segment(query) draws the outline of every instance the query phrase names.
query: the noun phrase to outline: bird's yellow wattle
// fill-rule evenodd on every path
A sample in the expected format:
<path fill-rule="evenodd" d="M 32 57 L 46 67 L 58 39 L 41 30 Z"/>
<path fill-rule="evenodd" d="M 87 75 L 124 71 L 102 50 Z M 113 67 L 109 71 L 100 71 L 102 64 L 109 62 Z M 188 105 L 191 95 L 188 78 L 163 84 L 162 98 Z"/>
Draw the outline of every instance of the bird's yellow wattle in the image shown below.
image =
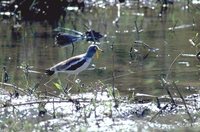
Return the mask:
<path fill-rule="evenodd" d="M 99 51 L 97 49 L 96 53 L 96 57 L 98 60 L 99 56 Z"/>
<path fill-rule="evenodd" d="M 99 48 L 96 50 L 96 57 L 98 60 L 100 52 L 103 52 L 103 50 Z"/>

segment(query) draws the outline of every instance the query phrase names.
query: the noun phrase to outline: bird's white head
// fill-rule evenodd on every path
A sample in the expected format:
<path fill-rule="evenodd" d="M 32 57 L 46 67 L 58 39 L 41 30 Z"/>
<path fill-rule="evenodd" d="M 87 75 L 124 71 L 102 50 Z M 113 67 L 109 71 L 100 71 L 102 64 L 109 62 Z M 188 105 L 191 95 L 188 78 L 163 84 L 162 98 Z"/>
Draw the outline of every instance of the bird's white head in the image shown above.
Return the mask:
<path fill-rule="evenodd" d="M 94 45 L 90 45 L 88 48 L 86 55 L 86 57 L 92 58 L 96 52 L 96 54 L 98 59 L 98 51 L 102 51 L 100 52 L 104 51 L 98 47 L 99 46 L 92 44 Z"/>

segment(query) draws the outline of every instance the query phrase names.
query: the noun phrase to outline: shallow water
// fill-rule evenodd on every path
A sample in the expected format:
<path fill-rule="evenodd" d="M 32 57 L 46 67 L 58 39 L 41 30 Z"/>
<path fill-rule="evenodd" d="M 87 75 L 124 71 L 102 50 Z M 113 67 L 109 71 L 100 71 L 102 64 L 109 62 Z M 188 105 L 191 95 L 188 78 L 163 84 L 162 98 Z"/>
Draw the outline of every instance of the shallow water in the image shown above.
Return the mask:
<path fill-rule="evenodd" d="M 106 84 L 113 85 L 113 71 L 115 76 L 114 81 L 115 87 L 122 93 L 127 95 L 131 89 L 136 93 L 146 93 L 158 96 L 163 95 L 165 91 L 162 88 L 160 81 L 161 74 L 169 74 L 168 79 L 176 81 L 179 87 L 184 88 L 185 94 L 192 92 L 186 88 L 191 87 L 195 87 L 194 92 L 198 91 L 199 80 L 198 67 L 198 60 L 194 57 L 189 55 L 195 55 L 198 49 L 192 45 L 188 40 L 193 38 L 199 30 L 198 25 L 191 26 L 194 24 L 198 24 L 198 23 L 193 23 L 193 18 L 197 22 L 199 14 L 194 10 L 184 10 L 182 9 L 184 5 L 177 5 L 177 7 L 173 9 L 169 9 L 167 13 L 162 17 L 158 17 L 159 5 L 156 10 L 146 9 L 133 7 L 129 8 L 121 5 L 120 16 L 117 13 L 117 6 L 102 8 L 93 8 L 93 10 L 82 13 L 75 13 L 71 12 L 62 26 L 68 28 L 74 28 L 79 31 L 84 32 L 85 30 L 84 24 L 89 25 L 93 29 L 100 32 L 106 36 L 105 38 L 101 39 L 100 46 L 104 51 L 98 60 L 94 57 L 91 67 L 76 77 L 82 81 L 79 83 L 88 85 L 99 80 Z M 12 35 L 10 28 L 12 24 L 12 20 L 3 20 L 0 24 L 0 59 L 1 67 L 6 66 L 10 78 L 9 82 L 23 87 L 25 86 L 32 87 L 40 80 L 42 74 L 29 73 L 28 78 L 25 78 L 25 74 L 19 67 L 27 64 L 33 70 L 45 69 L 67 58 L 71 57 L 72 50 L 72 46 L 62 48 L 54 46 L 54 35 L 52 32 L 52 28 L 47 24 L 34 23 L 30 24 L 23 22 L 20 36 Z M 85 52 L 89 45 L 86 41 L 82 41 L 75 44 L 74 56 L 75 55 Z M 134 43 L 135 40 L 140 40 L 147 44 L 151 47 L 159 49 L 154 52 L 151 52 L 144 60 L 143 57 L 148 54 L 148 49 Z M 64 86 L 68 83 L 66 80 L 67 76 L 66 74 L 58 74 L 59 78 Z M 135 20 L 140 30 L 143 30 L 138 35 L 135 31 Z M 132 53 L 132 58 L 129 53 L 132 46 L 134 48 L 139 51 L 136 53 Z M 173 60 L 181 53 L 186 55 L 180 56 L 174 63 Z M 169 30 L 176 23 L 177 28 L 174 28 L 174 32 Z M 113 21 L 119 16 L 118 24 L 114 24 Z M 39 89 L 44 89 L 45 86 L 41 85 Z M 54 86 L 50 84 L 52 88 L 48 89 L 52 91 Z M 171 63 L 173 63 L 171 69 L 169 70 Z M 111 45 L 113 45 L 113 50 L 111 49 Z"/>
<path fill-rule="evenodd" d="M 131 8 L 122 5 L 119 14 L 116 6 L 109 6 L 105 8 L 94 8 L 83 13 L 78 13 L 70 12 L 67 16 L 65 23 L 60 23 L 60 26 L 73 29 L 84 32 L 85 28 L 84 24 L 89 25 L 89 27 L 104 34 L 105 38 L 101 39 L 99 46 L 104 50 L 99 59 L 94 58 L 91 65 L 88 70 L 81 72 L 77 77 L 77 81 L 81 84 L 82 90 L 75 87 L 69 92 L 73 93 L 70 98 L 66 98 L 67 95 L 53 93 L 52 91 L 58 91 L 52 83 L 60 80 L 64 88 L 71 83 L 72 76 L 67 80 L 67 74 L 58 74 L 48 85 L 49 87 L 43 85 L 48 80 L 42 80 L 37 91 L 51 92 L 51 96 L 38 93 L 40 92 L 27 93 L 23 96 L 15 94 L 11 97 L 8 86 L 1 85 L 0 108 L 1 115 L 0 120 L 0 128 L 3 130 L 16 130 L 69 131 L 121 131 L 125 130 L 130 131 L 180 131 L 199 130 L 199 94 L 194 94 L 199 92 L 199 62 L 195 55 L 199 50 L 190 42 L 191 38 L 197 45 L 199 42 L 199 27 L 198 23 L 199 19 L 199 12 L 193 7 L 188 10 L 183 10 L 184 4 L 177 4 L 174 8 L 170 8 L 162 17 L 157 17 L 160 9 L 157 5 L 155 10 L 139 8 L 132 5 Z M 15 85 L 26 90 L 31 89 L 42 79 L 43 74 L 32 72 L 25 74 L 22 68 L 27 66 L 31 70 L 40 72 L 56 63 L 72 56 L 72 46 L 70 45 L 64 48 L 56 47 L 54 43 L 54 36 L 53 29 L 48 24 L 35 22 L 31 24 L 23 22 L 20 34 L 12 34 L 11 27 L 13 22 L 10 18 L 9 20 L 2 20 L 0 24 L 0 68 L 6 67 L 9 77 L 8 83 Z M 176 105 L 172 105 L 171 100 L 168 96 L 161 82 L 162 76 L 167 76 L 167 81 L 174 81 L 184 97 L 189 112 L 194 120 L 192 128 L 186 109 L 174 86 L 168 86 L 172 92 Z M 75 44 L 74 55 L 85 52 L 90 43 L 82 41 Z M 111 88 L 112 84 L 117 88 L 122 96 L 118 96 L 116 91 L 117 103 L 112 97 Z M 148 53 L 148 49 L 139 43 L 134 43 L 134 41 L 139 41 L 145 43 L 155 50 Z M 136 33 L 135 24 L 136 20 L 140 34 Z M 155 97 L 159 97 L 157 101 Z M 44 112 L 43 116 L 40 112 Z"/>

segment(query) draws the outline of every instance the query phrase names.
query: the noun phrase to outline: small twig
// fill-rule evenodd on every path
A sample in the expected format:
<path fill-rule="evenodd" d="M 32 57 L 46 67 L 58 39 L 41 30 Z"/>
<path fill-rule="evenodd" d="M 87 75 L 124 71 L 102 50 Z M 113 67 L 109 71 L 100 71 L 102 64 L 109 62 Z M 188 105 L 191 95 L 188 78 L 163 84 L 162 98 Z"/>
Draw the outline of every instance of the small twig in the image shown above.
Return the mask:
<path fill-rule="evenodd" d="M 189 39 L 189 41 L 192 46 L 196 46 L 196 45 L 193 39 Z"/>
<path fill-rule="evenodd" d="M 134 41 L 134 43 L 142 44 L 143 46 L 149 50 L 149 51 L 154 52 L 160 49 L 156 48 L 154 48 L 149 46 L 149 45 L 142 41 L 138 40 L 139 41 Z"/>
<path fill-rule="evenodd" d="M 187 113 L 190 119 L 191 123 L 193 123 L 193 119 L 190 113 L 189 112 L 188 108 L 186 104 L 185 100 L 182 95 L 177 86 L 175 82 L 173 81 L 172 83 L 176 89 L 179 95 L 182 100 L 185 107 Z"/>
<path fill-rule="evenodd" d="M 173 65 L 176 61 L 182 54 L 184 52 L 180 52 L 182 53 L 178 54 L 178 56 L 176 56 L 176 57 L 170 65 L 170 66 L 167 72 L 166 76 L 166 80 L 168 80 L 168 77 L 170 72 Z"/>
<path fill-rule="evenodd" d="M 66 100 L 64 99 L 66 98 L 60 97 L 57 95 L 53 93 L 47 91 L 47 94 L 50 96 L 44 96 L 45 98 L 49 97 L 47 98 L 52 98 L 52 96 L 58 98 L 62 100 Z"/>
<path fill-rule="evenodd" d="M 71 103 L 72 102 L 73 104 L 72 100 L 68 99 L 70 100 L 41 100 L 29 102 L 21 103 L 13 104 L 9 103 L 5 105 L 0 107 L 0 109 L 3 108 L 16 106 L 15 107 L 17 106 L 30 105 L 36 104 L 45 103 L 47 104 L 48 103 L 63 103 L 63 102 L 67 103 Z M 92 101 L 80 101 L 79 102 L 89 103 Z"/>
<path fill-rule="evenodd" d="M 157 104 L 157 108 L 161 109 L 159 108 L 161 108 L 160 101 L 158 97 L 156 97 Z"/>
<path fill-rule="evenodd" d="M 98 95 L 96 90 L 95 92 L 94 95 L 95 93 L 95 98 L 91 100 L 92 103 L 94 107 L 94 113 L 96 119 L 98 117 L 97 114 L 96 110 L 97 106 L 96 107 L 97 95 Z"/>
<path fill-rule="evenodd" d="M 112 51 L 112 94 L 114 98 L 114 101 L 116 99 L 115 94 L 115 75 L 114 66 L 115 68 L 114 62 L 114 58 L 115 60 L 114 55 L 114 46 L 112 43 L 111 47 Z M 113 41 L 113 43 L 114 43 L 114 42 Z"/>
<path fill-rule="evenodd" d="M 178 20 L 176 20 L 174 25 L 173 26 L 172 31 L 175 32 L 175 28 L 178 22 Z"/>
<path fill-rule="evenodd" d="M 136 30 L 137 36 L 136 40 L 140 40 L 139 31 L 138 26 L 136 21 L 134 21 L 135 26 Z"/>
<path fill-rule="evenodd" d="M 23 91 L 23 88 L 20 88 L 12 84 L 0 82 L 1 85 L 11 87 L 15 89 L 13 90 L 19 91 L 28 95 L 28 91 L 27 93 L 24 89 Z"/>
<path fill-rule="evenodd" d="M 84 121 L 86 125 L 88 123 L 87 118 L 90 117 L 91 112 L 91 110 L 87 116 L 87 113 L 85 108 L 85 104 L 84 107 L 84 112 L 83 110 L 84 114 L 83 112 L 84 116 Z"/>
<path fill-rule="evenodd" d="M 54 99 L 54 97 L 53 100 L 53 117 L 55 120 L 56 117 L 56 115 L 55 112 L 56 114 L 55 109 Z"/>
<path fill-rule="evenodd" d="M 45 75 L 42 75 L 41 80 L 40 78 L 39 82 L 37 82 L 34 86 L 32 90 L 35 91 L 38 89 L 42 81 L 43 82 L 44 81 L 49 77 Z"/>
<path fill-rule="evenodd" d="M 114 106 L 116 109 L 118 106 L 118 101 L 116 100 L 115 87 L 115 62 L 114 49 L 114 44 L 113 46 L 114 42 L 113 42 L 112 46 L 111 44 L 112 54 L 112 93 L 114 100 L 115 105 Z"/>
<path fill-rule="evenodd" d="M 2 82 L 7 83 L 9 79 L 9 76 L 5 66 L 3 68 L 3 74 L 2 72 L 3 76 L 1 77 L 3 77 Z"/>
<path fill-rule="evenodd" d="M 161 80 L 164 86 L 163 87 L 167 92 L 167 93 L 171 99 L 171 102 L 175 105 L 176 104 L 174 99 L 173 98 L 173 97 L 168 87 L 167 81 L 162 77 L 161 76 Z"/>
<path fill-rule="evenodd" d="M 193 25 L 192 23 L 193 27 L 193 31 L 195 28 L 196 23 L 195 20 L 193 16 Z"/>
<path fill-rule="evenodd" d="M 153 115 L 151 119 L 148 121 L 152 122 L 153 119 L 157 117 L 156 116 L 160 114 L 165 108 L 166 110 L 166 108 L 169 104 L 170 103 L 167 104 L 158 111 L 157 113 Z"/>

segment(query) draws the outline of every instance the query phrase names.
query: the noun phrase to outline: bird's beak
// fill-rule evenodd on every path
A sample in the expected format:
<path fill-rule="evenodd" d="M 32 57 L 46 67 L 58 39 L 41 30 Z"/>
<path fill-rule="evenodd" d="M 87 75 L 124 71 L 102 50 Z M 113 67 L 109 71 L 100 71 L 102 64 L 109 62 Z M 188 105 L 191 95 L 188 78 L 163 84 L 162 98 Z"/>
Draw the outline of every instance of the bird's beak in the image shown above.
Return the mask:
<path fill-rule="evenodd" d="M 97 60 L 99 57 L 99 53 L 102 52 L 103 52 L 103 50 L 99 48 L 98 48 L 96 52 L 96 56 Z"/>

